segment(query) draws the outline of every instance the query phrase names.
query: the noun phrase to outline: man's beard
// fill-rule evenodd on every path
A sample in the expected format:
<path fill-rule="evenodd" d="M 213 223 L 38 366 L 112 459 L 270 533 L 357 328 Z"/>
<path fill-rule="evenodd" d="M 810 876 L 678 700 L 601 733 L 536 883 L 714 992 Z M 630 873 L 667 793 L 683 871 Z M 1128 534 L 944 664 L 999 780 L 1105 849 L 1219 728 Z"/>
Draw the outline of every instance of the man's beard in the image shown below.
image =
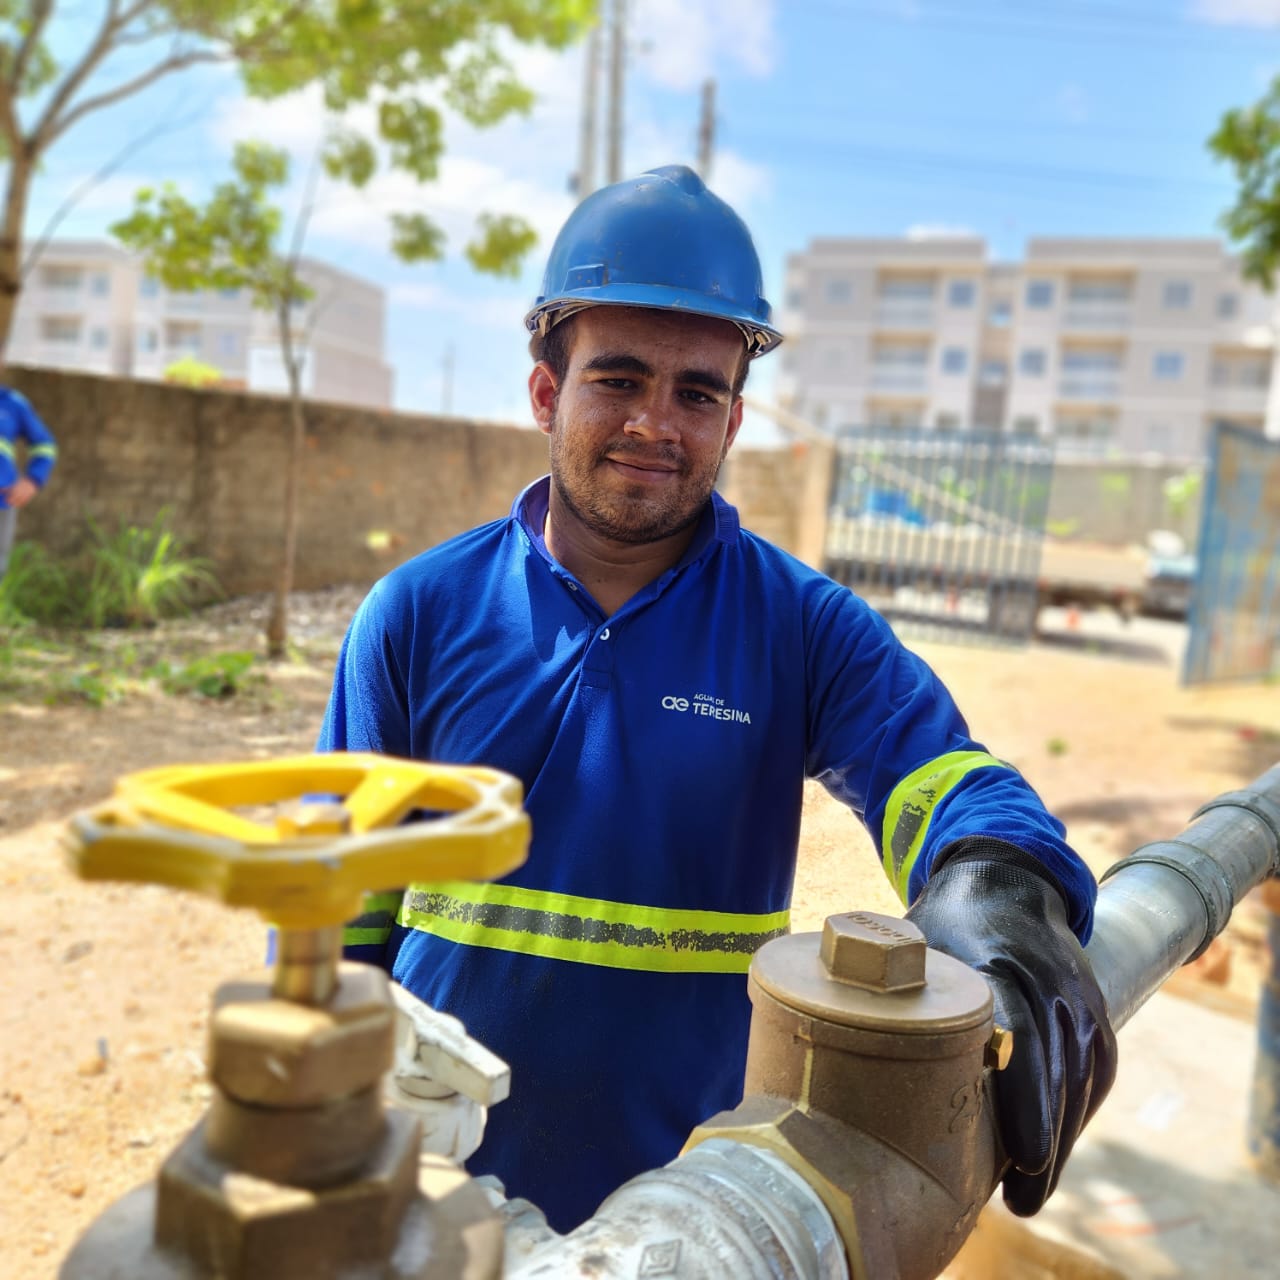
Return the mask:
<path fill-rule="evenodd" d="M 557 411 L 550 440 L 552 484 L 561 503 L 578 522 L 602 538 L 619 543 L 638 545 L 662 540 L 677 535 L 697 522 L 716 483 L 723 455 L 713 468 L 704 468 L 701 475 L 689 472 L 687 456 L 668 445 L 637 447 L 613 442 L 589 460 L 574 455 L 565 445 L 567 430 Z M 626 463 L 628 455 L 673 466 L 679 479 L 666 493 L 654 495 L 642 484 L 622 489 L 606 488 L 599 477 L 607 458 Z"/>

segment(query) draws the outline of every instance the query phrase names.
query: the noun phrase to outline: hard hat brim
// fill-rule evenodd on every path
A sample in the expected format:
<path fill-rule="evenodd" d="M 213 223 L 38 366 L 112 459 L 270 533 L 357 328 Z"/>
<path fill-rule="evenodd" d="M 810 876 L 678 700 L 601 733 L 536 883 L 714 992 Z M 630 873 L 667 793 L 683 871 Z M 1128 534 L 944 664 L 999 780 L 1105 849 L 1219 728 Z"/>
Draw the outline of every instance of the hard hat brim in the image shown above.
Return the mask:
<path fill-rule="evenodd" d="M 582 310 L 598 306 L 621 306 L 697 315 L 726 321 L 735 325 L 743 334 L 751 359 L 765 354 L 782 342 L 782 336 L 776 329 L 745 314 L 741 304 L 729 299 L 717 299 L 698 292 L 659 285 L 622 283 L 577 289 L 572 295 L 538 300 L 525 317 L 524 323 L 530 333 L 545 334 L 559 322 Z"/>

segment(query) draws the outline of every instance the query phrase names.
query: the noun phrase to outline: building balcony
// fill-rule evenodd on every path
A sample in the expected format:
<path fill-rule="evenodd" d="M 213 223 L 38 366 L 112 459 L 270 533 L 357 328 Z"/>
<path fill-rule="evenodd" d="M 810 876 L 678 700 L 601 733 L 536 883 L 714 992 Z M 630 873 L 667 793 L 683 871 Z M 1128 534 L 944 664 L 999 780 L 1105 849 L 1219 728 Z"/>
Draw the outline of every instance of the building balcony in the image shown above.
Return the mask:
<path fill-rule="evenodd" d="M 1121 380 L 1118 375 L 1095 374 L 1062 377 L 1058 383 L 1058 395 L 1060 399 L 1093 402 L 1117 399 L 1120 394 Z"/>
<path fill-rule="evenodd" d="M 1231 416 L 1235 415 L 1260 416 L 1265 414 L 1269 391 L 1266 385 L 1249 384 L 1240 382 L 1224 383 L 1214 381 L 1209 388 L 1207 402 L 1210 413 L 1216 415 Z"/>
<path fill-rule="evenodd" d="M 874 390 L 896 392 L 925 392 L 928 388 L 928 374 L 925 369 L 898 366 L 888 367 L 873 367 L 871 373 L 871 385 Z"/>
<path fill-rule="evenodd" d="M 911 302 L 877 301 L 873 314 L 874 324 L 880 328 L 901 331 L 932 331 L 935 323 L 935 309 L 932 303 Z"/>
<path fill-rule="evenodd" d="M 1076 332 L 1094 332 L 1111 333 L 1127 329 L 1131 322 L 1131 308 L 1122 304 L 1068 304 L 1062 314 L 1062 329 Z"/>
<path fill-rule="evenodd" d="M 110 374 L 114 372 L 111 348 L 91 348 L 83 342 L 66 342 L 40 341 L 24 349 L 21 354 L 22 362 L 41 367 L 88 373 Z"/>

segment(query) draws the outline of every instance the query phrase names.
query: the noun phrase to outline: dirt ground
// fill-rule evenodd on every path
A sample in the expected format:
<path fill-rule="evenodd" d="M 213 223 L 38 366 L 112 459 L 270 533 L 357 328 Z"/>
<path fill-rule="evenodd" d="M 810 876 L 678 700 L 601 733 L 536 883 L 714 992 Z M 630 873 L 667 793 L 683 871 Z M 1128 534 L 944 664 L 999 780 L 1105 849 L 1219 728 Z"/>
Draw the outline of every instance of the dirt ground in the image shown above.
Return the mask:
<path fill-rule="evenodd" d="M 356 595 L 339 592 L 300 601 L 306 656 L 269 669 L 266 686 L 249 697 L 213 703 L 155 693 L 100 708 L 19 700 L 0 703 L 0 880 L 5 908 L 0 931 L 0 1276 L 37 1280 L 51 1275 L 76 1237 L 111 1201 L 147 1177 L 198 1116 L 208 1097 L 202 1054 L 209 995 L 216 983 L 261 961 L 263 926 L 251 916 L 160 888 L 82 885 L 62 866 L 57 837 L 67 816 L 107 795 L 117 774 L 162 763 L 268 757 L 310 750 L 328 689 L 332 658 Z M 1280 685 L 1181 689 L 1174 656 L 1182 635 L 1174 624 L 1141 623 L 1125 632 L 1087 623 L 1022 651 L 914 642 L 951 686 L 978 739 L 1021 769 L 1067 824 L 1070 838 L 1097 872 L 1145 841 L 1175 835 L 1202 801 L 1253 780 L 1280 758 Z M 833 909 L 898 910 L 859 827 L 815 785 L 809 786 L 793 926 L 812 929 Z M 1236 913 L 1226 942 L 1177 985 L 1182 992 L 1250 1018 L 1256 997 L 1261 948 L 1261 912 L 1250 902 Z M 227 649 L 255 644 L 249 601 L 217 620 Z"/>

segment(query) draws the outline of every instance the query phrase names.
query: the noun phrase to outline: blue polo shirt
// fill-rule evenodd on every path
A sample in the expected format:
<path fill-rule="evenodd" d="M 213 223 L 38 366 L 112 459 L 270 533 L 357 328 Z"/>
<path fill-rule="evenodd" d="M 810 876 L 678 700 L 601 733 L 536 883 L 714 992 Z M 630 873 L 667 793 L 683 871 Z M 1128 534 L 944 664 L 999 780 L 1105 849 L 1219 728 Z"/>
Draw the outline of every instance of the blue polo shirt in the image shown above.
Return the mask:
<path fill-rule="evenodd" d="M 18 466 L 17 443 L 20 439 L 27 446 L 26 475 L 37 486 L 44 487 L 56 460 L 57 452 L 54 437 L 38 416 L 26 398 L 12 389 L 0 387 L 0 509 L 10 506 L 2 491 L 14 485 L 22 474 Z"/>
<path fill-rule="evenodd" d="M 522 779 L 533 831 L 529 860 L 481 898 L 458 886 L 410 886 L 394 923 L 350 954 L 382 963 L 405 988 L 463 1020 L 471 1034 L 512 1064 L 512 1097 L 491 1111 L 484 1142 L 468 1168 L 501 1177 L 510 1195 L 531 1198 L 559 1231 L 579 1224 L 624 1180 L 674 1159 L 695 1124 L 740 1101 L 750 1008 L 744 975 L 751 949 L 787 926 L 805 778 L 816 778 L 864 820 L 907 901 L 918 892 L 939 849 L 968 834 L 1002 838 L 1041 858 L 1066 889 L 1077 934 L 1087 938 L 1096 887 L 1027 782 L 973 741 L 951 697 L 933 673 L 856 595 L 740 527 L 735 509 L 714 494 L 681 561 L 607 617 L 579 582 L 549 555 L 542 536 L 550 483 L 545 477 L 519 495 L 509 516 L 444 543 L 399 567 L 375 586 L 353 620 L 340 655 L 319 747 L 499 768 Z"/>

